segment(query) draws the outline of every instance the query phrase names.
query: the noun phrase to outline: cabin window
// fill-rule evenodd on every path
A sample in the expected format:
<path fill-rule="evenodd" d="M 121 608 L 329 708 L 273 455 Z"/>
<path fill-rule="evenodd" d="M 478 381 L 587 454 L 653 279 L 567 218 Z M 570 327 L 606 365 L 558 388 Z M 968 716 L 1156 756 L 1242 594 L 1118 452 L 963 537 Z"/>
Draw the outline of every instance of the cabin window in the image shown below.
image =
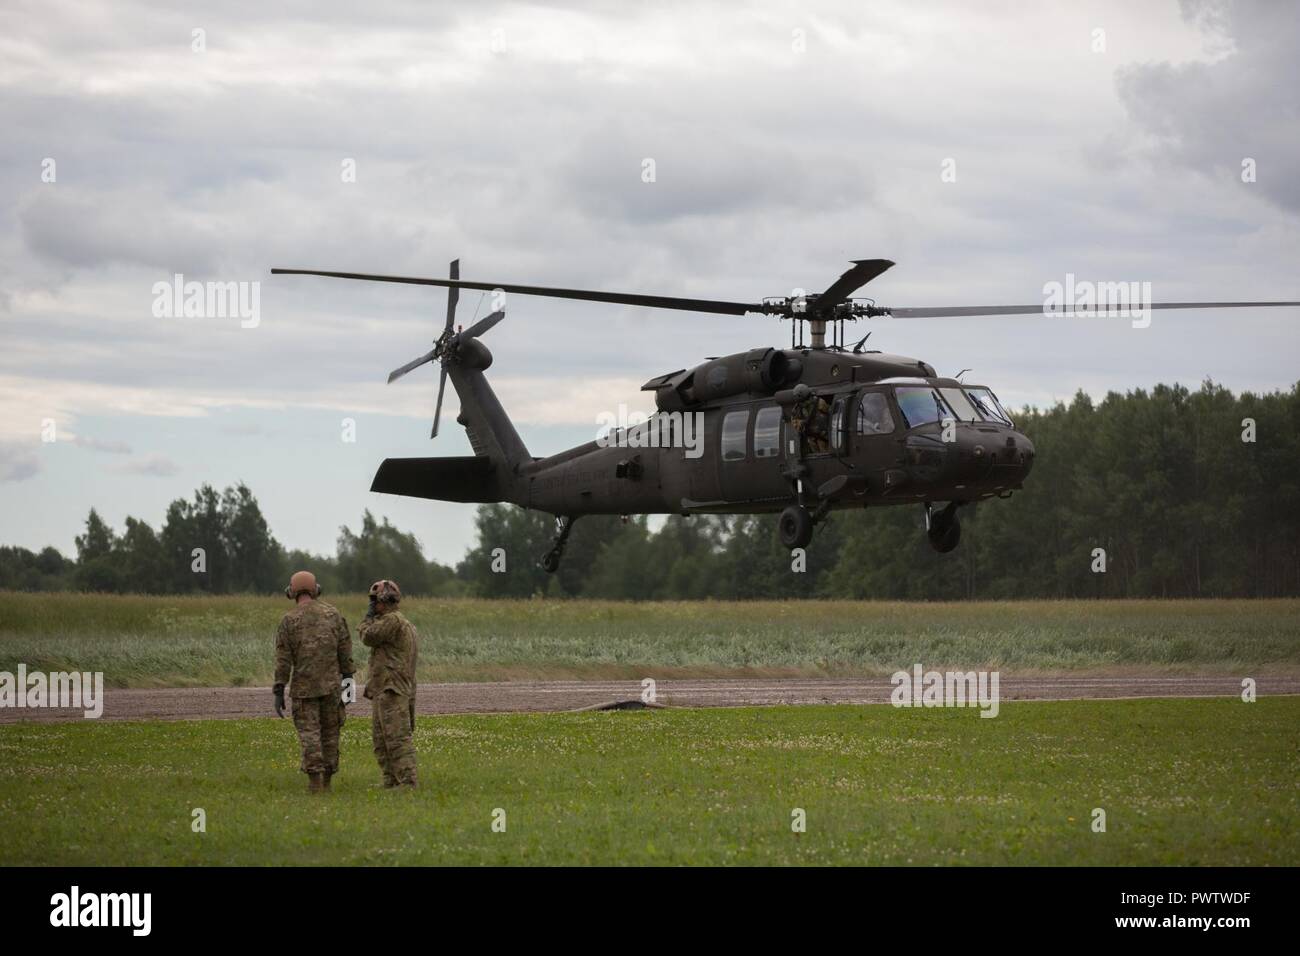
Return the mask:
<path fill-rule="evenodd" d="M 767 406 L 759 410 L 755 416 L 754 437 L 754 452 L 755 458 L 775 457 L 779 454 L 782 413 L 780 406 Z"/>
<path fill-rule="evenodd" d="M 749 411 L 745 410 L 729 412 L 724 416 L 721 440 L 721 453 L 723 461 L 740 461 L 746 459 L 746 438 L 748 427 Z"/>
<path fill-rule="evenodd" d="M 877 435 L 891 433 L 894 429 L 894 423 L 885 394 L 881 392 L 864 392 L 860 400 L 856 429 L 858 435 Z"/>

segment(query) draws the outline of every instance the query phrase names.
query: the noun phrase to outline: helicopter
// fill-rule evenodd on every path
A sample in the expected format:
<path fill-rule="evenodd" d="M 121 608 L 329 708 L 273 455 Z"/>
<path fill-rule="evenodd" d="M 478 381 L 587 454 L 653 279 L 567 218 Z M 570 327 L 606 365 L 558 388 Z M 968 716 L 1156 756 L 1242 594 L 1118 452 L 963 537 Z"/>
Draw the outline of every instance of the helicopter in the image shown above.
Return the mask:
<path fill-rule="evenodd" d="M 927 541 L 938 553 L 952 552 L 961 540 L 960 509 L 1020 491 L 1034 464 L 1035 447 L 990 388 L 941 375 L 924 360 L 864 348 L 869 335 L 847 348 L 843 324 L 860 319 L 1052 314 L 1060 304 L 889 308 L 852 294 L 896 264 L 887 259 L 860 259 L 819 294 L 771 297 L 752 303 L 461 280 L 458 260 L 451 261 L 448 279 L 278 268 L 270 272 L 447 288 L 446 321 L 431 350 L 389 373 L 389 384 L 424 364 L 440 363 L 440 378 L 430 438 L 437 437 L 446 383 L 450 379 L 461 403 L 457 423 L 466 429 L 473 456 L 385 458 L 374 477 L 371 492 L 463 503 L 511 503 L 553 515 L 555 534 L 539 564 L 549 573 L 558 570 L 573 523 L 584 515 L 699 514 L 777 514 L 778 539 L 786 549 L 806 548 L 829 513 L 845 509 L 908 504 L 922 507 Z M 481 337 L 506 316 L 501 307 L 464 329 L 454 323 L 461 288 L 503 296 L 524 295 L 718 314 L 759 314 L 791 321 L 790 348 L 758 347 L 653 377 L 641 389 L 653 394 L 656 412 L 647 419 L 600 435 L 597 439 L 546 457 L 531 456 L 484 374 L 494 359 Z M 1300 302 L 1150 302 L 1142 308 L 1165 309 L 1297 306 Z M 1073 308 L 1072 314 L 1107 314 L 1111 307 Z"/>

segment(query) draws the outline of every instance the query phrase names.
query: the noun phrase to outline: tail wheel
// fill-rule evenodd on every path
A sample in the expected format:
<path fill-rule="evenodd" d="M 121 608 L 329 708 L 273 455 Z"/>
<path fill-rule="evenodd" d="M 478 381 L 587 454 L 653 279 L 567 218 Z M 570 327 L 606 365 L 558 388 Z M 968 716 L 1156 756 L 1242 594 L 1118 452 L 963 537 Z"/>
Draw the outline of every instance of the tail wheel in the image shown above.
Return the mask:
<path fill-rule="evenodd" d="M 782 545 L 788 549 L 805 548 L 811 541 L 814 523 L 811 515 L 807 509 L 797 505 L 791 505 L 784 509 L 778 520 L 778 531 Z"/>
<path fill-rule="evenodd" d="M 560 565 L 561 555 L 558 550 L 552 550 L 545 553 L 541 561 L 542 568 L 548 573 L 555 573 Z"/>

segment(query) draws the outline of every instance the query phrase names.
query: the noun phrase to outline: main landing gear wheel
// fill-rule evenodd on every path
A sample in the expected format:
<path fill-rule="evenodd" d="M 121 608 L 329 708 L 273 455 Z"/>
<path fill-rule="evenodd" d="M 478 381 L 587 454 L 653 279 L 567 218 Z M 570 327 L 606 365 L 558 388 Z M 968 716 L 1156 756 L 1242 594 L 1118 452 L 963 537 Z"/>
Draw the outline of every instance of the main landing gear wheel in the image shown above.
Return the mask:
<path fill-rule="evenodd" d="M 961 535 L 961 527 L 957 514 L 958 502 L 952 502 L 940 511 L 932 511 L 927 503 L 927 537 L 932 548 L 939 553 L 949 553 L 958 546 Z"/>
<path fill-rule="evenodd" d="M 812 516 L 806 508 L 798 505 L 790 505 L 783 510 L 778 521 L 778 529 L 781 542 L 783 546 L 789 549 L 806 548 L 812 538 L 814 523 Z"/>

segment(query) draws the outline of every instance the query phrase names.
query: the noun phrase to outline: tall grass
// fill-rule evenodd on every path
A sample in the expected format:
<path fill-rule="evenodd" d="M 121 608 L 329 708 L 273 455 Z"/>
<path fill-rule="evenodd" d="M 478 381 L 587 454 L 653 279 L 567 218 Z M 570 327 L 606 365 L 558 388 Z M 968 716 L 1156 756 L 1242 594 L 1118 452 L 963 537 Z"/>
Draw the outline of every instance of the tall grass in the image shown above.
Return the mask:
<path fill-rule="evenodd" d="M 744 674 L 849 676 L 887 673 L 913 664 L 998 667 L 1027 671 L 1132 668 L 1210 672 L 1264 665 L 1300 666 L 1300 600 L 1238 601 L 1069 601 L 918 603 L 831 601 L 633 603 L 593 601 L 512 601 L 465 599 L 408 599 L 402 606 L 421 634 L 420 680 L 484 680 L 529 677 L 618 677 Z M 290 605 L 283 599 L 250 596 L 166 597 L 0 592 L 0 670 L 13 670 L 20 661 L 30 669 L 103 671 L 110 686 L 214 686 L 270 683 L 274 627 Z M 363 594 L 330 598 L 355 628 L 366 608 Z M 354 640 L 354 658 L 364 665 L 367 649 Z"/>

